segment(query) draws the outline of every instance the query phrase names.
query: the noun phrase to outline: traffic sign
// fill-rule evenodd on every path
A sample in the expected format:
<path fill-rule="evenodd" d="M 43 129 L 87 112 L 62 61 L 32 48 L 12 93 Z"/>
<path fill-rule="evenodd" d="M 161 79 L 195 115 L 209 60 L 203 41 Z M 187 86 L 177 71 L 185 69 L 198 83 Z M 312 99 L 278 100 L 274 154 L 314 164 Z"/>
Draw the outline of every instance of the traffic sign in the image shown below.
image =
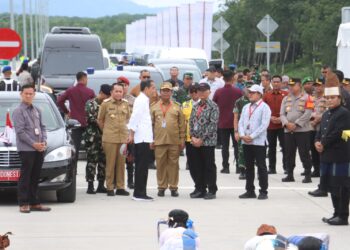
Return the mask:
<path fill-rule="evenodd" d="M 229 27 L 230 26 L 228 22 L 221 16 L 213 23 L 213 27 L 220 33 L 224 33 Z"/>
<path fill-rule="evenodd" d="M 269 16 L 271 15 L 267 15 L 258 23 L 257 27 L 265 36 L 269 36 L 278 28 L 278 24 Z"/>
<path fill-rule="evenodd" d="M 212 46 L 214 51 L 219 51 L 221 59 L 223 59 L 223 53 L 229 48 L 230 44 L 223 38 L 223 34 L 229 27 L 230 26 L 228 22 L 221 16 L 213 23 L 213 27 L 218 31 L 212 33 Z"/>
<path fill-rule="evenodd" d="M 9 65 L 9 60 L 0 60 L 0 66 L 4 66 Z"/>
<path fill-rule="evenodd" d="M 6 28 L 0 28 L 0 59 L 11 59 L 19 54 L 20 51 L 22 46 L 22 42 L 20 36 L 14 30 Z"/>
<path fill-rule="evenodd" d="M 221 52 L 221 54 L 227 50 L 230 46 L 230 44 L 223 38 L 221 39 L 220 39 L 214 43 L 214 47 L 219 51 Z"/>
<path fill-rule="evenodd" d="M 255 45 L 255 53 L 266 53 L 267 51 L 267 42 L 256 42 Z M 269 42 L 269 52 L 272 53 L 280 53 L 280 51 L 281 47 L 280 42 Z"/>

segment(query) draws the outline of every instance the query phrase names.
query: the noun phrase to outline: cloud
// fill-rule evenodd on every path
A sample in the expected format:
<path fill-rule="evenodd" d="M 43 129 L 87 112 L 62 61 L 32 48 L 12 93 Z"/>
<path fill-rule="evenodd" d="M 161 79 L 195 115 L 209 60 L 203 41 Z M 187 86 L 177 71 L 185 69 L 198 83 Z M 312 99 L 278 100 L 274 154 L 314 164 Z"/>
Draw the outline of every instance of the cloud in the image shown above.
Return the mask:
<path fill-rule="evenodd" d="M 196 0 L 175 0 L 177 1 L 171 0 L 131 0 L 131 1 L 140 5 L 142 5 L 154 8 L 164 8 L 174 6 L 178 6 L 182 4 L 186 4 L 198 2 L 200 1 Z M 219 4 L 223 2 L 223 0 L 205 0 L 208 2 L 214 2 L 214 11 L 218 10 L 218 8 Z"/>

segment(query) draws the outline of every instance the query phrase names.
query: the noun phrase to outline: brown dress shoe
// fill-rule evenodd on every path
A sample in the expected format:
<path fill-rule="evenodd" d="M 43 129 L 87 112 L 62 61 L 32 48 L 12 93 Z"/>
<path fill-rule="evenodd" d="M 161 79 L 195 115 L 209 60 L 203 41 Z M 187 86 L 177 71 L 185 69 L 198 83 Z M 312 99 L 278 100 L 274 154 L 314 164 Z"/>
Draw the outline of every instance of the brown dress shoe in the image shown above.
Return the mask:
<path fill-rule="evenodd" d="M 50 209 L 52 208 L 43 206 L 40 204 L 36 205 L 31 205 L 30 207 L 30 211 L 38 211 L 47 212 L 52 210 Z"/>
<path fill-rule="evenodd" d="M 30 209 L 29 205 L 24 205 L 20 206 L 20 207 L 19 209 L 21 213 L 30 213 Z"/>

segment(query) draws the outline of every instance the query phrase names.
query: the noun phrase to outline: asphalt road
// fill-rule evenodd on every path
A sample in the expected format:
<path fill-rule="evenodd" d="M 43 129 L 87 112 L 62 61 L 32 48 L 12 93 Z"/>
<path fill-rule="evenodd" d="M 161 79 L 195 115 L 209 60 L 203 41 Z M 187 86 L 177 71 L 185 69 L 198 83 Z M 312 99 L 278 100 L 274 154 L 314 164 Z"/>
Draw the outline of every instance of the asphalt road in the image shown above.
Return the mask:
<path fill-rule="evenodd" d="M 75 203 L 67 204 L 56 203 L 54 192 L 42 192 L 42 202 L 52 207 L 52 211 L 47 213 L 33 212 L 29 214 L 22 214 L 18 212 L 15 192 L 0 192 L 0 233 L 11 231 L 15 234 L 10 237 L 11 245 L 9 249 L 18 250 L 95 249 L 115 249 L 146 250 L 157 249 L 156 223 L 159 218 L 166 218 L 167 214 L 171 209 L 177 208 L 186 209 L 194 223 L 201 240 L 201 250 L 234 250 L 243 249 L 244 243 L 255 234 L 258 226 L 263 223 L 274 224 L 279 234 L 287 236 L 303 233 L 329 233 L 332 250 L 344 250 L 349 248 L 350 240 L 349 235 L 350 227 L 331 227 L 321 222 L 322 217 L 331 215 L 332 209 L 330 198 L 313 198 L 307 195 L 307 191 L 313 190 L 318 185 L 318 178 L 313 179 L 313 184 L 301 184 L 301 165 L 299 161 L 296 170 L 296 183 L 281 183 L 282 173 L 280 165 L 278 169 L 279 174 L 269 176 L 269 200 L 238 200 L 238 195 L 244 192 L 245 181 L 239 180 L 235 173 L 227 174 L 218 173 L 218 183 L 219 189 L 216 200 L 190 199 L 189 194 L 193 189 L 193 184 L 188 171 L 185 168 L 185 157 L 181 157 L 180 169 L 179 197 L 172 198 L 168 190 L 164 198 L 156 197 L 156 170 L 149 170 L 148 194 L 156 198 L 154 202 L 137 202 L 128 197 L 108 197 L 103 194 L 90 195 L 86 194 L 86 183 L 84 179 L 85 161 L 79 161 L 77 199 Z M 217 149 L 216 158 L 219 173 L 221 166 L 221 154 Z M 278 163 L 282 162 L 279 157 Z"/>

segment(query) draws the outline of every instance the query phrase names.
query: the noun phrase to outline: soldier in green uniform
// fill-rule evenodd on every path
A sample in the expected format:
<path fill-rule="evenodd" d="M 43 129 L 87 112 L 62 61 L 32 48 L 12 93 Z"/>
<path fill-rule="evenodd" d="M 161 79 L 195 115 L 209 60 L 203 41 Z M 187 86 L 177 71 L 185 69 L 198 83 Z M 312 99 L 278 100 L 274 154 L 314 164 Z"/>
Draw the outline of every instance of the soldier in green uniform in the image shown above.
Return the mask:
<path fill-rule="evenodd" d="M 189 91 L 190 87 L 193 83 L 193 74 L 190 72 L 186 72 L 183 77 L 183 86 L 178 87 L 180 86 L 173 87 L 173 94 L 172 99 L 178 103 L 182 104 L 183 103 L 187 101 L 191 100 L 191 99 Z"/>
<path fill-rule="evenodd" d="M 87 118 L 87 126 L 83 136 L 85 142 L 85 146 L 87 155 L 86 176 L 86 181 L 88 182 L 88 186 L 87 193 L 89 194 L 102 193 L 106 193 L 106 188 L 104 187 L 105 175 L 105 155 L 102 148 L 102 144 L 101 140 L 102 136 L 102 132 L 98 126 L 97 119 L 99 108 L 102 102 L 106 99 L 110 97 L 111 86 L 107 84 L 101 85 L 99 93 L 97 97 L 86 102 L 85 109 L 86 114 Z M 96 166 L 97 168 L 97 180 L 100 182 L 96 191 L 94 189 L 94 181 L 96 173 Z"/>
<path fill-rule="evenodd" d="M 233 111 L 234 115 L 234 130 L 235 138 L 238 143 L 238 164 L 240 169 L 237 170 L 240 172 L 239 180 L 240 178 L 241 180 L 245 179 L 245 162 L 243 152 L 243 148 L 242 143 L 239 137 L 238 128 L 238 124 L 241 113 L 243 108 L 246 104 L 250 103 L 248 96 L 248 91 L 247 89 L 251 87 L 254 83 L 253 81 L 249 81 L 244 83 L 244 86 L 243 91 L 244 95 L 237 100 Z"/>

